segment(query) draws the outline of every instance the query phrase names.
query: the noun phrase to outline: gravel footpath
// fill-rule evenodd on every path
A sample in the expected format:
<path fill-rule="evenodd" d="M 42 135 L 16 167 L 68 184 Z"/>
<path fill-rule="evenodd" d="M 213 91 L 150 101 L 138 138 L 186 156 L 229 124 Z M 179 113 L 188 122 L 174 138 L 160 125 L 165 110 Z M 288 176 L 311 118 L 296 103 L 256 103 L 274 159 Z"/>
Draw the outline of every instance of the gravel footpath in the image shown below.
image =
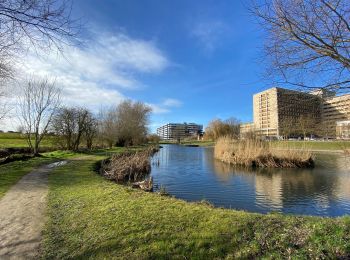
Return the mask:
<path fill-rule="evenodd" d="M 46 221 L 45 213 L 47 204 L 48 184 L 48 173 L 55 167 L 65 163 L 66 162 L 59 162 L 53 164 L 47 165 L 37 169 L 26 175 L 6 193 L 4 197 L 0 201 L 0 259 L 37 259 L 39 255 L 43 228 Z"/>

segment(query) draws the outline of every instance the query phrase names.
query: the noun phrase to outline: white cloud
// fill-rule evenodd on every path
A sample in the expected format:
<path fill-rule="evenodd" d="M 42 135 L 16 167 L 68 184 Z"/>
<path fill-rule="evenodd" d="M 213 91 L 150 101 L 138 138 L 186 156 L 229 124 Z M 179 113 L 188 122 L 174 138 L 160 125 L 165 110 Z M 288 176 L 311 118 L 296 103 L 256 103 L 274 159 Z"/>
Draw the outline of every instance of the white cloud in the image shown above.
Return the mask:
<path fill-rule="evenodd" d="M 176 99 L 168 98 L 164 100 L 162 104 L 167 107 L 180 107 L 182 104 L 182 102 Z"/>
<path fill-rule="evenodd" d="M 29 53 L 17 67 L 19 79 L 19 81 L 24 80 L 32 75 L 45 77 L 47 76 L 55 79 L 58 86 L 62 87 L 62 100 L 65 105 L 80 106 L 84 106 L 91 109 L 96 112 L 102 106 L 116 105 L 126 98 L 122 93 L 123 90 L 134 90 L 145 85 L 137 79 L 139 76 L 146 73 L 159 73 L 166 69 L 170 64 L 165 54 L 158 48 L 154 42 L 145 40 L 132 38 L 124 33 L 118 32 L 102 32 L 95 30 L 92 34 L 91 39 L 86 41 L 84 45 L 76 47 L 72 46 L 64 46 L 63 56 L 54 52 L 48 53 L 40 53 L 40 49 L 35 53 Z M 17 126 L 11 123 L 13 119 L 8 119 L 0 123 L 0 129 L 13 129 Z M 152 105 L 155 113 L 166 113 L 169 111 L 163 107 Z"/>
<path fill-rule="evenodd" d="M 63 53 L 63 56 L 52 53 L 43 58 L 44 55 L 29 54 L 19 69 L 27 75 L 50 76 L 56 79 L 56 83 L 63 87 L 63 98 L 67 104 L 82 105 L 89 107 L 99 104 L 114 104 L 119 102 L 125 97 L 120 93 L 124 89 L 136 89 L 144 84 L 137 79 L 138 74 L 149 73 L 159 73 L 169 66 L 169 61 L 161 51 L 151 42 L 132 38 L 122 33 L 107 33 L 103 32 L 93 36 L 91 40 L 87 41 L 83 46 L 78 47 L 66 46 Z"/>
<path fill-rule="evenodd" d="M 204 21 L 196 22 L 192 27 L 191 34 L 199 43 L 206 52 L 210 53 L 214 51 L 220 44 L 223 36 L 224 36 L 229 33 L 229 27 L 223 22 L 219 20 L 206 20 L 208 21 Z"/>
<path fill-rule="evenodd" d="M 170 98 L 165 98 L 162 103 L 157 104 L 151 103 L 146 103 L 152 108 L 152 112 L 155 114 L 162 114 L 169 113 L 171 112 L 171 108 L 180 107 L 182 104 L 182 102 L 176 99 Z"/>
<path fill-rule="evenodd" d="M 156 114 L 160 114 L 169 113 L 170 111 L 169 109 L 164 107 L 161 105 L 150 103 L 148 103 L 146 104 L 152 108 L 152 113 Z"/>

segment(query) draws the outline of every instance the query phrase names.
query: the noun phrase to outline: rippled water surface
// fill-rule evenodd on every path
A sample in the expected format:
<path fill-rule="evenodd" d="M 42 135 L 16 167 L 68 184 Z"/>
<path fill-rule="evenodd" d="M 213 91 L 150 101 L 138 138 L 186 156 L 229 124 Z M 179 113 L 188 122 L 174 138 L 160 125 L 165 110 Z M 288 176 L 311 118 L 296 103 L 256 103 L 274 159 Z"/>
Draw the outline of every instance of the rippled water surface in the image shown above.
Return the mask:
<path fill-rule="evenodd" d="M 157 190 L 163 185 L 171 195 L 189 201 L 199 201 L 204 199 L 217 206 L 263 213 L 274 211 L 295 214 L 330 216 L 341 216 L 350 213 L 350 159 L 340 154 L 316 154 L 316 167 L 312 169 L 273 169 L 253 170 L 239 169 L 214 159 L 212 147 L 189 147 L 174 145 L 163 145 L 162 149 L 152 159 L 152 174 Z"/>

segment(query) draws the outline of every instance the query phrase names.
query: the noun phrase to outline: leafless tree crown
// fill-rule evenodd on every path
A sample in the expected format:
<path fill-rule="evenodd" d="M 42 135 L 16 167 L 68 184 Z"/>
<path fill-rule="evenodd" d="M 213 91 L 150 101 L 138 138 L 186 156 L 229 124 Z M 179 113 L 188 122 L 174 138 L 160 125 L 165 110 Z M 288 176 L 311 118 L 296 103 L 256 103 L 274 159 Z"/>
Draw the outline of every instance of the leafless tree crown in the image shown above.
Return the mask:
<path fill-rule="evenodd" d="M 57 88 L 53 82 L 46 78 L 40 79 L 33 78 L 28 80 L 27 84 L 23 85 L 19 94 L 18 115 L 22 126 L 25 132 L 29 146 L 32 148 L 34 153 L 37 155 L 40 143 L 47 133 L 47 130 L 52 118 L 60 103 L 60 89 Z"/>
<path fill-rule="evenodd" d="M 217 119 L 210 121 L 205 131 L 205 135 L 207 139 L 216 140 L 220 137 L 225 136 L 229 136 L 233 138 L 239 138 L 240 132 L 240 126 L 241 122 L 237 119 L 232 117 L 225 120 Z"/>
<path fill-rule="evenodd" d="M 267 38 L 265 46 L 266 56 L 271 63 L 268 73 L 275 80 L 274 83 L 284 84 L 307 88 L 325 88 L 340 91 L 348 91 L 350 87 L 350 0 L 267 0 L 257 1 L 253 0 L 251 7 L 252 12 L 257 16 L 260 23 L 267 33 Z"/>
<path fill-rule="evenodd" d="M 72 2 L 68 0 L 3 0 L 0 3 L 0 77 L 5 78 L 11 75 L 11 65 L 14 56 L 29 48 L 36 48 L 45 49 L 54 46 L 60 50 L 62 47 L 62 43 L 68 43 L 77 33 L 79 27 L 77 21 L 71 20 L 71 8 Z"/>
<path fill-rule="evenodd" d="M 151 112 L 151 108 L 145 104 L 141 102 L 134 102 L 130 100 L 125 100 L 116 107 L 112 107 L 106 111 L 101 112 L 100 121 L 100 134 L 110 147 L 114 144 L 125 146 L 139 144 L 143 143 L 146 139 L 148 131 L 149 117 Z"/>

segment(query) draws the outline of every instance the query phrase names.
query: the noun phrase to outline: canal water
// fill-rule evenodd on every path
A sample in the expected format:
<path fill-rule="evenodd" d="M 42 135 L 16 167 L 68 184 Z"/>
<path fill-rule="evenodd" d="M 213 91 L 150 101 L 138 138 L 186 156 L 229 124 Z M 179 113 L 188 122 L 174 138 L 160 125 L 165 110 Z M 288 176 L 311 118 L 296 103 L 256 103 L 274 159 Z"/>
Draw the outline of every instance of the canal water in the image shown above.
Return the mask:
<path fill-rule="evenodd" d="M 332 216 L 342 216 L 350 213 L 350 159 L 341 154 L 316 154 L 316 167 L 312 169 L 267 169 L 251 170 L 238 168 L 214 159 L 212 147 L 189 147 L 177 145 L 162 145 L 163 147 L 152 159 L 152 175 L 156 190 L 163 186 L 170 195 L 188 201 L 198 201 L 205 200 L 215 205 L 215 206 L 262 213 L 267 213 L 272 211 L 292 214 L 305 215 Z"/>

